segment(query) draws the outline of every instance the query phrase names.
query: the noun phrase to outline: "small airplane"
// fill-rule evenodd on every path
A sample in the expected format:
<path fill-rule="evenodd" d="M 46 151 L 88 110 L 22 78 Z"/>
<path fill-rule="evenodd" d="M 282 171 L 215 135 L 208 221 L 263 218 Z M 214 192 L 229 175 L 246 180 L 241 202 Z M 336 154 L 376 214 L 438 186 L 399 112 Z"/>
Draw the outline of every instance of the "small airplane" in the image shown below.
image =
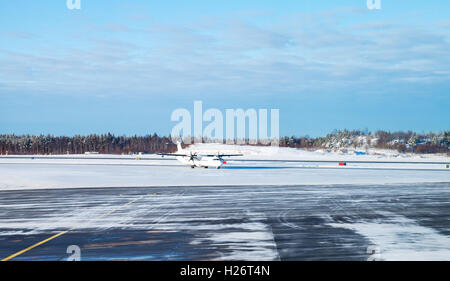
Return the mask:
<path fill-rule="evenodd" d="M 175 156 L 177 160 L 186 165 L 188 165 L 192 168 L 198 167 L 201 168 L 207 168 L 212 167 L 218 169 L 220 169 L 223 165 L 227 163 L 222 157 L 228 157 L 243 156 L 243 154 L 219 154 L 221 153 L 213 154 L 198 154 L 195 152 L 190 151 L 187 153 L 182 153 L 184 152 L 180 142 L 178 142 L 177 145 L 178 150 L 177 153 L 158 153 L 158 155 L 165 156 Z"/>

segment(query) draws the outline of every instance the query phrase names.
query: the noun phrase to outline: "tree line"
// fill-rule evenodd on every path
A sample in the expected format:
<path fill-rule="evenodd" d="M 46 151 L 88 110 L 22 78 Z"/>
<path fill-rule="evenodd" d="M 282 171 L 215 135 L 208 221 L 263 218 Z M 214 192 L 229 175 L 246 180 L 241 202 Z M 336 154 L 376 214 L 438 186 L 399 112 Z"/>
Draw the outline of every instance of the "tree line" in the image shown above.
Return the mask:
<path fill-rule="evenodd" d="M 161 137 L 156 134 L 144 136 L 117 136 L 109 133 L 99 135 L 93 134 L 85 136 L 76 135 L 71 137 L 65 136 L 39 135 L 40 136 L 30 135 L 16 135 L 12 134 L 4 135 L 0 135 L 0 154 L 4 155 L 9 154 L 23 155 L 24 154 L 83 154 L 87 152 L 95 152 L 107 154 L 124 154 L 141 152 L 146 153 L 169 153 L 177 150 L 176 145 L 174 145 L 168 137 Z"/>
<path fill-rule="evenodd" d="M 109 133 L 100 135 L 94 134 L 85 136 L 77 135 L 73 136 L 31 135 L 20 135 L 8 134 L 0 135 L 0 155 L 13 154 L 19 155 L 28 154 L 83 154 L 87 152 L 95 152 L 106 154 L 153 153 L 174 153 L 177 149 L 170 137 L 160 136 L 156 134 L 143 136 L 116 136 Z M 450 154 L 450 130 L 438 133 L 431 133 L 400 132 L 378 131 L 372 133 L 365 130 L 336 130 L 324 137 L 311 137 L 307 136 L 301 137 L 281 137 L 278 144 L 282 147 L 303 148 L 308 149 L 317 148 L 338 149 L 352 148 L 365 150 L 370 148 L 393 149 L 402 152 L 427 153 L 445 153 Z M 252 143 L 248 139 L 246 143 Z"/>
<path fill-rule="evenodd" d="M 284 137 L 280 139 L 280 146 L 298 148 L 328 148 L 332 149 L 355 148 L 364 150 L 369 148 L 390 149 L 396 150 L 403 153 L 407 152 L 420 153 L 445 153 L 450 154 L 450 131 L 445 131 L 438 133 L 418 133 L 410 131 L 404 132 L 400 131 L 394 132 L 384 131 L 380 130 L 373 133 L 366 130 L 337 130 L 323 137 L 312 138 L 307 136 L 305 137 Z"/>

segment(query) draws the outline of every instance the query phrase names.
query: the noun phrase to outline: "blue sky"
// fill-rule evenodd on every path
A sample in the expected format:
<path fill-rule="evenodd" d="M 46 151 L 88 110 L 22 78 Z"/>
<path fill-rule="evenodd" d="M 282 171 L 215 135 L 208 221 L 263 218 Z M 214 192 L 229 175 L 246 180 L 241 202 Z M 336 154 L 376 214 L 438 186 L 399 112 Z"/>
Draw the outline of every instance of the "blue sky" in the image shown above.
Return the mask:
<path fill-rule="evenodd" d="M 323 135 L 335 129 L 347 129 L 437 131 L 450 129 L 450 3 L 446 1 L 381 0 L 382 10 L 367 10 L 366 0 L 326 1 L 123 1 L 81 0 L 82 10 L 67 10 L 65 0 L 38 1 L 17 0 L 1 2 L 0 14 L 0 133 L 18 133 L 67 135 L 111 132 L 117 134 L 144 134 L 156 132 L 167 135 L 175 124 L 170 121 L 171 112 L 180 107 L 192 110 L 194 100 L 203 100 L 203 108 L 280 108 L 280 135 Z"/>

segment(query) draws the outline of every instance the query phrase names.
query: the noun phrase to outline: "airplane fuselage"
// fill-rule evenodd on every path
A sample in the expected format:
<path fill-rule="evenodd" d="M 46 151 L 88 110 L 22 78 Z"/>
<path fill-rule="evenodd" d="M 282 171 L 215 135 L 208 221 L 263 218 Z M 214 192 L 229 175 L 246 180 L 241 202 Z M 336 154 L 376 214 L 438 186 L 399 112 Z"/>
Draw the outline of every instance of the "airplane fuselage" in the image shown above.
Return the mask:
<path fill-rule="evenodd" d="M 222 165 L 226 163 L 226 162 L 221 159 L 217 157 L 204 156 L 202 157 L 196 157 L 192 159 L 188 156 L 179 156 L 175 158 L 180 162 L 186 165 L 190 165 L 192 168 L 197 167 L 208 168 L 210 167 L 219 169 Z"/>

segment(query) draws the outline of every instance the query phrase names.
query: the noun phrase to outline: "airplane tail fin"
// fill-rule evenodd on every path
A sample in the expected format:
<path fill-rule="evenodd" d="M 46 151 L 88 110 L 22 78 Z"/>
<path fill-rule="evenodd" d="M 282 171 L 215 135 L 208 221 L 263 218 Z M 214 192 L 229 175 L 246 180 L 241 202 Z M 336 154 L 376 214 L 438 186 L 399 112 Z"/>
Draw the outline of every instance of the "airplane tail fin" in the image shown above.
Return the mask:
<path fill-rule="evenodd" d="M 178 152 L 181 152 L 183 150 L 181 144 L 181 142 L 177 142 L 177 146 Z"/>

